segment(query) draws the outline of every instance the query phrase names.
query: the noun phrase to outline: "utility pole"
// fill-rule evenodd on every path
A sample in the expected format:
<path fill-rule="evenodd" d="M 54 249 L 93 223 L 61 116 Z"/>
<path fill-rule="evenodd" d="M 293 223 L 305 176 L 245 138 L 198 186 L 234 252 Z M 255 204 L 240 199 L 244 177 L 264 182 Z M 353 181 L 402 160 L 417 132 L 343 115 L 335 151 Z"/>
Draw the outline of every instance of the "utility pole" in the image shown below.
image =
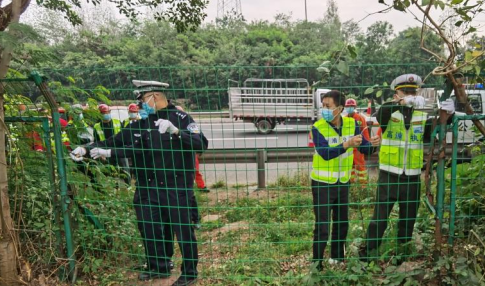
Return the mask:
<path fill-rule="evenodd" d="M 305 22 L 308 22 L 307 15 L 307 0 L 304 0 L 305 6 Z"/>
<path fill-rule="evenodd" d="M 238 17 L 243 15 L 242 14 L 241 0 L 218 0 L 217 9 L 217 19 L 222 19 L 227 16 L 230 15 Z"/>

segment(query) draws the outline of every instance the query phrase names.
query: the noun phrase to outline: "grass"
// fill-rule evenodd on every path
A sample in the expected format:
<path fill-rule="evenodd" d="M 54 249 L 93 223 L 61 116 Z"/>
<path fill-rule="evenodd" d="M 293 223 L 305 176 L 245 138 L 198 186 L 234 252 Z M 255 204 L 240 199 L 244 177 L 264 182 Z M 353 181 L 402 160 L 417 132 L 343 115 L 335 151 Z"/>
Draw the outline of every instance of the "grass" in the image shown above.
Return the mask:
<path fill-rule="evenodd" d="M 216 182 L 212 185 L 211 186 L 212 190 L 213 189 L 225 188 L 226 186 L 226 182 L 222 181 L 224 180 L 220 180 Z"/>
<path fill-rule="evenodd" d="M 411 285 L 420 285 L 414 277 L 420 273 L 411 271 L 398 273 L 393 265 L 401 253 L 395 251 L 397 245 L 396 234 L 398 207 L 394 207 L 379 255 L 381 259 L 372 264 L 364 272 L 356 255 L 363 241 L 368 222 L 372 215 L 375 192 L 375 180 L 368 186 L 355 186 L 351 188 L 349 213 L 350 219 L 346 267 L 337 267 L 326 264 L 326 270 L 318 275 L 312 270 L 311 261 L 314 220 L 312 197 L 306 175 L 299 172 L 288 178 L 281 177 L 272 185 L 270 190 L 237 195 L 237 188 L 224 190 L 218 198 L 215 193 L 204 194 L 196 193 L 199 204 L 201 215 L 214 214 L 220 216 L 216 221 L 202 222 L 202 228 L 196 232 L 199 244 L 200 260 L 199 268 L 200 278 L 199 285 L 320 285 L 323 281 L 329 285 L 399 285 L 407 282 Z M 114 245 L 110 246 L 105 242 L 102 233 L 92 229 L 88 223 L 77 237 L 89 259 L 85 259 L 86 263 L 102 259 L 103 263 L 96 268 L 89 266 L 85 269 L 85 273 L 106 273 L 105 278 L 114 270 L 132 272 L 131 267 L 143 258 L 143 250 L 134 217 L 134 212 L 130 204 L 132 189 L 119 191 L 103 201 L 92 202 L 95 211 L 103 214 L 109 232 L 114 238 Z M 412 245 L 411 260 L 420 261 L 428 261 L 423 258 L 433 245 L 433 228 L 434 220 L 422 206 L 415 230 L 415 238 Z M 226 184 L 220 180 L 211 188 L 223 188 Z M 174 260 L 180 265 L 180 254 L 178 249 Z M 96 201 L 100 199 L 99 194 L 94 194 Z M 330 250 L 328 245 L 325 253 L 327 257 Z M 388 280 L 400 282 L 391 284 Z"/>

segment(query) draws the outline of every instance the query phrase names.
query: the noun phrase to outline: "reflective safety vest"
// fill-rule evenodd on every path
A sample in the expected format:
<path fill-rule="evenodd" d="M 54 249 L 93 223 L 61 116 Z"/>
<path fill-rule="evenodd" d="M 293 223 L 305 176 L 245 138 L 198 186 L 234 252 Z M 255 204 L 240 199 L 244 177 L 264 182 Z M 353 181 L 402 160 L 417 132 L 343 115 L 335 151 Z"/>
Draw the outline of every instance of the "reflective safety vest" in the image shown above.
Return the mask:
<path fill-rule="evenodd" d="M 68 136 L 66 132 L 65 131 L 61 131 L 61 140 L 64 146 L 69 147 L 70 145 L 70 141 Z M 51 143 L 51 147 L 54 154 L 56 153 L 55 144 L 54 133 L 52 132 L 50 133 Z"/>
<path fill-rule="evenodd" d="M 96 123 L 93 127 L 101 141 L 102 141 L 106 140 L 104 132 L 102 128 L 101 127 L 101 123 Z M 120 132 L 121 128 L 121 124 L 119 120 L 117 119 L 112 119 L 113 127 L 113 134 L 115 135 Z"/>
<path fill-rule="evenodd" d="M 405 129 L 404 117 L 398 110 L 392 114 L 386 130 L 383 135 L 379 155 L 379 169 L 396 174 L 415 175 L 420 175 L 423 164 L 423 138 L 427 115 L 426 113 L 418 111 L 413 112 L 409 130 Z"/>
<path fill-rule="evenodd" d="M 313 163 L 311 177 L 314 180 L 330 184 L 334 184 L 338 182 L 345 183 L 350 180 L 353 161 L 353 148 L 348 148 L 346 152 L 337 157 L 327 161 L 320 156 L 316 149 L 313 158 Z M 321 119 L 314 124 L 314 127 L 324 136 L 328 143 L 329 147 L 335 147 L 347 141 L 355 135 L 356 124 L 354 118 L 342 117 L 342 134 L 340 137 L 332 126 L 323 119 Z"/>
<path fill-rule="evenodd" d="M 137 118 L 138 119 L 127 119 L 124 121 L 123 122 L 123 127 L 126 127 L 130 124 L 136 121 L 141 120 Z"/>

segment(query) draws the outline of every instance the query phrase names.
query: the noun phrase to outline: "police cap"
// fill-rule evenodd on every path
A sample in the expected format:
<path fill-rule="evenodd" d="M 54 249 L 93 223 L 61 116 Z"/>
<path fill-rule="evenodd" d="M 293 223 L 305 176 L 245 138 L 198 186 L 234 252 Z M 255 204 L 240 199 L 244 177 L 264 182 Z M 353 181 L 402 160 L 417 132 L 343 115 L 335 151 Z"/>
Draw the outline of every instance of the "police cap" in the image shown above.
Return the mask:
<path fill-rule="evenodd" d="M 170 84 L 156 81 L 151 81 L 133 80 L 132 83 L 136 86 L 136 90 L 134 92 L 136 99 L 141 99 L 143 95 L 147 92 L 158 91 L 163 91 L 170 86 L 168 85 Z"/>
<path fill-rule="evenodd" d="M 421 77 L 415 74 L 406 74 L 398 76 L 396 79 L 395 78 L 392 82 L 390 87 L 394 90 L 397 90 L 405 88 L 408 89 L 417 89 L 421 87 L 422 85 L 422 81 Z"/>

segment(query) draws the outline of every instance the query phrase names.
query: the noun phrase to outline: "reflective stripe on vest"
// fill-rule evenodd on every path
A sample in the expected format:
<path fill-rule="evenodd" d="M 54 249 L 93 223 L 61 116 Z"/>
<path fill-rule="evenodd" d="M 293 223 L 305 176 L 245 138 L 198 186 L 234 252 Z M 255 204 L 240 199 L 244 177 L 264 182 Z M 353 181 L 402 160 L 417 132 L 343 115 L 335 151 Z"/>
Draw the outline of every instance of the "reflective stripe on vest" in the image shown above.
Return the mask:
<path fill-rule="evenodd" d="M 423 138 L 427 115 L 419 111 L 414 111 L 412 117 L 409 130 L 406 130 L 403 116 L 399 111 L 395 111 L 392 115 L 382 139 L 379 155 L 379 169 L 397 174 L 413 175 L 417 175 L 421 174 L 421 169 L 423 165 Z"/>
<path fill-rule="evenodd" d="M 102 128 L 101 127 L 101 123 L 96 123 L 93 128 L 94 128 L 99 137 L 100 141 L 102 141 L 106 140 L 104 132 Z M 113 134 L 115 135 L 119 133 L 121 129 L 121 124 L 119 120 L 117 119 L 112 119 L 113 127 Z"/>
<path fill-rule="evenodd" d="M 353 148 L 348 148 L 346 152 L 337 157 L 330 160 L 325 160 L 315 151 L 313 158 L 313 169 L 310 177 L 314 180 L 330 184 L 334 184 L 338 182 L 345 183 L 349 181 L 350 179 L 353 162 Z M 314 124 L 314 127 L 324 136 L 328 143 L 329 147 L 335 147 L 345 142 L 355 135 L 356 124 L 354 118 L 342 117 L 342 136 L 339 136 L 332 126 L 323 119 L 321 119 Z"/>

